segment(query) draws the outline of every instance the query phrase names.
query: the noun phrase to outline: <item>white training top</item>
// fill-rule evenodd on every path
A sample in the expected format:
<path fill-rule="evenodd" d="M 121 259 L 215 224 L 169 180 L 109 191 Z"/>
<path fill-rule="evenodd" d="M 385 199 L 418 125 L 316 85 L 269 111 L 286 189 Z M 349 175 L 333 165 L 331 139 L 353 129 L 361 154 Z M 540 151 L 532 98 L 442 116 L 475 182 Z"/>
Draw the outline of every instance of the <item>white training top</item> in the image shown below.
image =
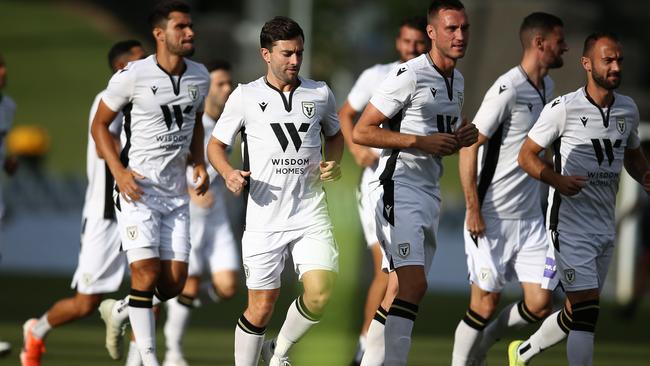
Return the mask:
<path fill-rule="evenodd" d="M 97 156 L 96 145 L 91 135 L 90 129 L 100 101 L 106 91 L 102 91 L 95 97 L 89 113 L 87 155 L 86 165 L 88 184 L 86 190 L 84 205 L 82 213 L 84 218 L 95 218 L 114 219 L 115 217 L 113 198 L 114 180 L 105 161 Z M 109 126 L 109 132 L 118 139 L 122 129 L 123 115 L 120 111 Z"/>
<path fill-rule="evenodd" d="M 301 84 L 290 92 L 282 92 L 270 84 L 262 77 L 252 82 L 239 85 L 230 96 L 212 134 L 216 139 L 232 147 L 237 133 L 242 133 L 244 161 L 243 170 L 251 172 L 249 183 L 246 187 L 248 191 L 246 231 L 269 232 L 295 230 L 318 225 L 330 225 L 325 196 L 320 178 L 319 164 L 322 159 L 321 150 L 321 133 L 327 136 L 334 136 L 340 129 L 336 111 L 336 103 L 333 95 L 326 83 L 303 78 L 299 78 Z"/>
<path fill-rule="evenodd" d="M 145 193 L 164 196 L 187 196 L 185 173 L 197 113 L 202 112 L 209 85 L 209 74 L 204 66 L 188 59 L 184 59 L 186 68 L 180 76 L 170 75 L 157 64 L 154 54 L 144 59 L 132 62 L 113 76 L 102 99 L 111 110 L 116 111 L 124 110 L 124 121 L 122 163 L 146 178 L 138 182 Z"/>
<path fill-rule="evenodd" d="M 520 149 L 529 132 L 547 101 L 552 100 L 554 84 L 548 75 L 543 80 L 543 90 L 537 89 L 520 66 L 516 66 L 498 78 L 488 91 L 473 121 L 480 133 L 490 139 L 479 151 L 479 165 L 478 194 L 483 216 L 499 217 L 505 219 L 517 219 L 539 217 L 543 214 L 539 202 L 539 182 L 529 176 L 519 165 L 517 160 Z"/>
<path fill-rule="evenodd" d="M 439 132 L 452 133 L 462 123 L 461 112 L 464 95 L 464 80 L 459 70 L 454 70 L 452 78 L 444 78 L 426 53 L 394 68 L 379 87 L 370 101 L 385 117 L 391 118 L 390 125 L 391 130 L 414 135 L 428 135 Z M 399 184 L 411 185 L 430 194 L 437 195 L 442 171 L 441 157 L 425 153 L 417 149 L 384 149 L 372 184 L 379 184 L 383 181 L 392 180 Z"/>
<path fill-rule="evenodd" d="M 545 147 L 553 145 L 555 151 L 554 164 L 555 170 L 563 175 L 584 176 L 589 178 L 587 185 L 575 196 L 562 196 L 551 187 L 549 193 L 549 209 L 547 213 L 547 225 L 549 229 L 575 232 L 609 234 L 615 233 L 615 222 L 614 213 L 620 174 L 623 164 L 625 149 L 635 149 L 641 145 L 638 134 L 639 114 L 636 103 L 629 97 L 614 92 L 614 103 L 607 108 L 602 109 L 596 105 L 583 88 L 576 91 L 557 98 L 545 106 L 538 120 L 529 133 L 529 137 L 540 146 Z"/>

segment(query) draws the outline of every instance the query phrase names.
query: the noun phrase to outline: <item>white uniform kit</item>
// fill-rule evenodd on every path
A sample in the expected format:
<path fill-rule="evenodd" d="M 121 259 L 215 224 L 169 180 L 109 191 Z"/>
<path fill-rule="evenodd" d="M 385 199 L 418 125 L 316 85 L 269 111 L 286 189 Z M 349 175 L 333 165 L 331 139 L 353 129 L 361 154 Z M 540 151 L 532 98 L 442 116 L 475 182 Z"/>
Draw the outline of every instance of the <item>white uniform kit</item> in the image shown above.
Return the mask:
<path fill-rule="evenodd" d="M 602 288 L 614 250 L 615 224 L 614 214 L 620 174 L 623 167 L 625 149 L 635 149 L 641 145 L 638 134 L 639 114 L 636 104 L 631 98 L 614 92 L 614 102 L 607 108 L 602 109 L 594 103 L 583 87 L 576 91 L 557 98 L 546 106 L 529 134 L 529 138 L 542 147 L 554 146 L 554 170 L 562 175 L 583 176 L 588 178 L 587 185 L 575 196 L 564 196 L 551 187 L 549 194 L 549 208 L 547 214 L 547 226 L 550 239 L 554 247 L 558 273 L 555 283 L 559 280 L 565 291 L 577 291 L 589 289 Z"/>
<path fill-rule="evenodd" d="M 473 121 L 480 133 L 489 138 L 489 142 L 480 148 L 479 159 L 478 193 L 482 216 L 485 224 L 485 231 L 482 236 L 474 237 L 465 228 L 464 233 L 466 255 L 470 281 L 486 291 L 500 292 L 506 283 L 514 278 L 521 282 L 543 283 L 544 268 L 548 248 L 542 209 L 540 203 L 540 183 L 520 168 L 517 160 L 520 149 L 528 133 L 533 126 L 547 101 L 552 98 L 553 82 L 548 75 L 543 80 L 543 90 L 538 90 L 520 66 L 516 66 L 498 78 L 488 91 Z"/>
<path fill-rule="evenodd" d="M 5 140 L 13 122 L 16 110 L 16 105 L 12 98 L 4 94 L 0 93 L 0 167 L 4 166 L 5 156 Z M 0 193 L 0 221 L 4 214 L 4 201 L 2 196 Z"/>
<path fill-rule="evenodd" d="M 102 100 L 113 111 L 124 110 L 123 150 L 121 156 L 122 164 L 146 178 L 136 181 L 144 192 L 139 202 L 128 202 L 118 196 L 116 203 L 119 229 L 123 247 L 126 251 L 129 262 L 158 256 L 164 260 L 188 261 L 190 248 L 189 237 L 189 216 L 187 186 L 185 175 L 196 115 L 202 111 L 209 84 L 209 75 L 204 66 L 185 58 L 185 68 L 181 76 L 170 75 L 157 64 L 154 54 L 144 59 L 133 62 L 113 76 Z"/>
<path fill-rule="evenodd" d="M 126 263 L 124 255 L 120 248 L 121 244 L 115 214 L 113 198 L 114 180 L 104 160 L 98 157 L 95 143 L 90 133 L 90 128 L 100 101 L 104 94 L 103 90 L 95 98 L 90 111 L 86 166 L 88 182 L 82 214 L 81 243 L 77 268 L 73 277 L 71 287 L 83 294 L 100 294 L 114 292 L 119 288 L 124 275 Z M 118 139 L 122 129 L 123 115 L 120 111 L 109 127 L 109 132 Z"/>
<path fill-rule="evenodd" d="M 209 191 L 213 198 L 213 204 L 209 207 L 202 207 L 190 201 L 190 234 L 191 248 L 188 271 L 188 276 L 199 276 L 204 273 L 207 264 L 210 273 L 222 271 L 239 269 L 239 258 L 236 241 L 232 230 L 230 220 L 225 205 L 225 199 L 226 187 L 223 179 L 209 163 L 207 169 L 210 179 L 210 186 Z M 206 132 L 204 146 L 206 146 L 216 122 L 208 114 L 203 114 L 202 119 L 203 127 Z M 189 183 L 191 184 L 192 171 L 191 167 L 187 169 Z"/>
<path fill-rule="evenodd" d="M 407 265 L 423 265 L 428 272 L 435 251 L 437 229 L 440 212 L 440 200 L 439 181 L 442 174 L 441 157 L 428 154 L 416 149 L 384 149 L 371 185 L 377 228 L 377 235 L 387 257 L 383 267 L 390 270 Z M 375 93 L 370 101 L 382 114 L 391 119 L 390 126 L 391 130 L 413 135 L 428 135 L 439 132 L 453 133 L 462 121 L 461 112 L 464 95 L 464 80 L 459 71 L 454 70 L 451 78 L 443 77 L 428 55 L 424 54 L 394 68 Z"/>
<path fill-rule="evenodd" d="M 366 106 L 375 91 L 391 70 L 400 63 L 396 61 L 388 64 L 377 64 L 363 71 L 359 77 L 348 95 L 347 100 L 352 109 L 360 114 Z M 366 167 L 363 171 L 357 194 L 359 214 L 364 236 L 368 247 L 378 242 L 376 234 L 376 228 L 374 216 L 374 208 L 371 198 L 369 184 L 373 177 L 378 164 L 373 164 L 375 165 Z M 381 149 L 375 148 L 371 148 L 377 155 L 381 154 Z"/>
<path fill-rule="evenodd" d="M 339 125 L 336 113 L 336 104 L 332 93 L 325 83 L 301 78 L 298 86 L 290 92 L 282 92 L 270 84 L 263 77 L 247 84 L 240 84 L 229 97 L 224 110 L 213 132 L 213 137 L 232 147 L 236 134 L 241 132 L 243 144 L 244 171 L 250 171 L 249 183 L 246 187 L 247 197 L 246 227 L 242 241 L 242 254 L 248 289 L 274 289 L 280 287 L 280 276 L 287 255 L 291 253 L 296 271 L 300 277 L 309 270 L 320 269 L 338 271 L 338 249 L 332 233 L 325 195 L 320 177 L 319 165 L 321 160 L 321 133 L 331 137 L 339 132 Z"/>

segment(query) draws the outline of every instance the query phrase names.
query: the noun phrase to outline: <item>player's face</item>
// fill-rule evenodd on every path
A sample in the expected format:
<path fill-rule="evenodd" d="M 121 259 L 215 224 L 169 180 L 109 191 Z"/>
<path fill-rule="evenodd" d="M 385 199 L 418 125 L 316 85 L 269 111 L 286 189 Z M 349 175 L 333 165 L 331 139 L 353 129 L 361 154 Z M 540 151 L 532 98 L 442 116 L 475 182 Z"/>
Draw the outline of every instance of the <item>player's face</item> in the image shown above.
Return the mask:
<path fill-rule="evenodd" d="M 223 106 L 231 93 L 233 89 L 232 84 L 232 80 L 230 72 L 222 69 L 211 71 L 210 76 L 211 82 L 210 86 L 209 95 L 213 96 L 216 102 L 219 106 Z"/>
<path fill-rule="evenodd" d="M 621 45 L 617 42 L 608 38 L 601 38 L 594 44 L 590 57 L 583 57 L 583 66 L 591 76 L 596 84 L 605 89 L 612 90 L 618 88 L 621 82 L 622 72 L 623 58 Z"/>
<path fill-rule="evenodd" d="M 194 37 L 193 24 L 189 14 L 180 12 L 171 12 L 168 19 L 166 27 L 164 30 L 164 38 L 166 47 L 169 52 L 175 55 L 182 56 L 191 56 L 194 52 Z"/>
<path fill-rule="evenodd" d="M 302 37 L 298 37 L 290 40 L 281 40 L 274 43 L 271 50 L 262 49 L 262 53 L 265 60 L 269 66 L 269 69 L 275 78 L 286 84 L 293 84 L 297 79 L 303 58 L 304 44 Z"/>
<path fill-rule="evenodd" d="M 469 25 L 468 18 L 464 10 L 444 9 L 439 11 L 437 16 L 434 19 L 432 25 L 428 25 L 427 30 L 432 41 L 432 45 L 444 56 L 454 60 L 462 58 L 465 54 L 469 39 Z"/>
<path fill-rule="evenodd" d="M 562 54 L 569 50 L 565 40 L 563 27 L 554 27 L 554 30 L 547 35 L 542 42 L 543 54 L 543 62 L 549 68 L 557 68 L 562 67 L 563 63 Z"/>
<path fill-rule="evenodd" d="M 406 26 L 402 26 L 400 29 L 400 33 L 396 40 L 396 48 L 399 54 L 401 62 L 405 62 L 418 56 L 427 51 L 430 43 L 427 36 L 419 30 Z"/>

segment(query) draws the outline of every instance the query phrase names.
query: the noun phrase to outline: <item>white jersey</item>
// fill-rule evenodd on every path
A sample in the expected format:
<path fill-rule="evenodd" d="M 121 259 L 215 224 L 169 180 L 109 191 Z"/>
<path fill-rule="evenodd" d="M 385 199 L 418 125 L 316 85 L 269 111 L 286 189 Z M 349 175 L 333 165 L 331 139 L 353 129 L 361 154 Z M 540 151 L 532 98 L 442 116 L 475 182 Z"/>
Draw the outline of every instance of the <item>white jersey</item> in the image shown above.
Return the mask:
<path fill-rule="evenodd" d="M 459 71 L 454 70 L 451 79 L 443 77 L 428 55 L 424 54 L 394 68 L 379 87 L 370 101 L 382 114 L 391 119 L 390 129 L 401 133 L 417 135 L 428 135 L 439 132 L 452 133 L 462 121 L 461 112 L 464 96 L 464 79 Z M 413 149 L 384 149 L 372 184 L 380 183 L 392 180 L 399 184 L 414 186 L 427 192 L 437 195 L 442 170 L 441 157 Z"/>
<path fill-rule="evenodd" d="M 6 95 L 0 94 L 0 166 L 4 166 L 5 152 L 5 140 L 13 122 L 16 110 L 16 105 L 12 98 Z"/>
<path fill-rule="evenodd" d="M 270 84 L 263 77 L 247 84 L 240 84 L 229 97 L 224 110 L 213 131 L 213 137 L 232 147 L 237 133 L 242 132 L 244 163 L 243 170 L 252 172 L 247 186 L 248 194 L 246 221 L 246 231 L 270 232 L 295 230 L 318 225 L 330 225 L 325 196 L 320 178 L 319 164 L 321 160 L 321 134 L 332 136 L 339 132 L 339 127 L 334 96 L 325 83 L 302 78 L 299 85 L 290 92 L 282 92 Z"/>
<path fill-rule="evenodd" d="M 563 175 L 571 175 L 588 177 L 588 184 L 575 196 L 562 196 L 551 187 L 549 193 L 549 209 L 547 215 L 547 227 L 555 231 L 569 231 L 574 233 L 611 234 L 615 232 L 614 212 L 620 174 L 623 164 L 625 149 L 635 149 L 641 145 L 638 134 L 639 114 L 636 104 L 630 97 L 615 93 L 613 104 L 603 109 L 597 106 L 583 88 L 558 98 L 545 106 L 538 120 L 529 133 L 529 137 L 540 146 L 547 147 L 552 144 L 555 151 L 554 164 L 555 170 Z"/>
<path fill-rule="evenodd" d="M 554 85 L 549 75 L 543 79 L 543 90 L 537 89 L 520 66 L 516 66 L 498 78 L 488 91 L 473 121 L 480 133 L 489 138 L 489 142 L 480 148 L 479 161 L 483 163 L 479 170 L 478 193 L 482 215 L 510 219 L 517 219 L 538 217 L 542 215 L 539 196 L 539 182 L 529 176 L 518 165 L 518 154 L 527 135 L 547 101 L 551 101 Z"/>
<path fill-rule="evenodd" d="M 114 180 L 105 161 L 97 156 L 96 145 L 90 133 L 90 127 L 105 91 L 101 91 L 95 98 L 91 107 L 89 115 L 89 122 L 86 166 L 88 183 L 82 214 L 84 218 L 94 218 L 115 219 L 113 196 Z M 109 126 L 109 132 L 118 139 L 122 129 L 123 115 L 120 111 Z"/>
<path fill-rule="evenodd" d="M 185 69 L 180 76 L 170 75 L 158 65 L 154 54 L 144 59 L 132 62 L 113 76 L 102 99 L 111 110 L 116 111 L 124 110 L 123 150 L 121 156 L 122 164 L 146 177 L 138 182 L 145 193 L 163 196 L 172 196 L 187 195 L 186 187 L 185 171 L 197 113 L 202 112 L 209 85 L 209 74 L 204 66 L 188 59 L 184 59 Z"/>

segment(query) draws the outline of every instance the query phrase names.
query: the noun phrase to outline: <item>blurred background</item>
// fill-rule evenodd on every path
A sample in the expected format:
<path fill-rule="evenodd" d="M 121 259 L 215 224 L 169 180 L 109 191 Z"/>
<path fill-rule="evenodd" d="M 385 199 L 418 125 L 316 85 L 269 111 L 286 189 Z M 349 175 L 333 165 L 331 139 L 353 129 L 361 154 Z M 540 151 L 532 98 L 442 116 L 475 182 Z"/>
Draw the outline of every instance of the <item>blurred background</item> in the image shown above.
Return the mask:
<path fill-rule="evenodd" d="M 0 240 L 0 339 L 12 341 L 15 350 L 21 345 L 20 324 L 28 317 L 40 315 L 55 299 L 72 294 L 67 285 L 76 265 L 85 179 L 85 157 L 89 109 L 95 94 L 105 87 L 110 76 L 106 54 L 113 42 L 133 37 L 143 42 L 150 53 L 154 51 L 146 18 L 155 1 L 90 0 L 74 1 L 0 0 L 0 51 L 7 63 L 8 83 L 3 93 L 12 97 L 18 106 L 13 129 L 5 143 L 8 153 L 18 156 L 20 167 L 14 178 L 1 177 L 6 210 Z M 264 22 L 275 15 L 287 15 L 297 20 L 306 32 L 306 55 L 301 75 L 328 82 L 341 106 L 360 72 L 373 64 L 391 62 L 398 58 L 393 45 L 401 19 L 411 15 L 425 15 L 428 0 L 254 0 L 228 1 L 190 0 L 196 35 L 196 61 L 205 62 L 218 57 L 232 62 L 235 82 L 249 82 L 267 71 L 259 55 L 259 32 Z M 472 28 L 468 53 L 457 65 L 465 78 L 465 113 L 471 120 L 486 91 L 498 76 L 519 62 L 521 50 L 517 32 L 523 17 L 534 11 L 547 11 L 563 18 L 569 51 L 564 55 L 565 67 L 551 72 L 559 96 L 585 84 L 579 58 L 585 36 L 596 30 L 614 31 L 621 37 L 625 54 L 624 78 L 620 92 L 635 98 L 643 120 L 650 120 L 650 69 L 645 66 L 650 54 L 650 32 L 642 31 L 650 18 L 650 1 L 511 0 L 465 0 Z M 364 297 L 371 274 L 371 259 L 363 242 L 354 195 L 361 171 L 346 153 L 343 179 L 326 189 L 341 255 L 340 280 L 332 308 L 319 328 L 296 349 L 296 358 L 306 365 L 344 365 L 352 357 L 360 325 Z M 422 307 L 411 360 L 413 365 L 449 364 L 453 331 L 467 304 L 467 278 L 462 236 L 464 204 L 457 173 L 457 156 L 446 158 L 439 246 L 430 277 L 430 294 Z M 616 308 L 630 300 L 637 251 L 636 215 L 629 215 L 643 198 L 632 183 L 619 200 L 624 240 L 611 267 L 604 295 L 609 305 L 604 307 L 596 348 L 597 360 L 628 360 L 630 365 L 645 365 L 650 355 L 650 334 L 640 328 L 650 322 L 650 305 L 645 300 L 634 322 L 626 323 L 616 317 Z M 242 291 L 232 303 L 201 308 L 186 342 L 188 359 L 198 364 L 231 364 L 232 328 L 246 301 Z M 53 333 L 45 360 L 63 365 L 109 362 L 104 355 L 101 325 L 96 317 Z M 563 364 L 564 346 L 546 352 L 537 364 Z M 300 289 L 282 288 L 286 305 Z M 504 364 L 502 355 L 496 351 L 490 356 L 493 364 Z M 285 306 L 281 304 L 274 320 L 276 328 L 283 317 Z M 82 339 L 93 346 L 79 351 L 75 345 Z M 16 351 L 11 359 L 0 359 L 0 364 L 17 364 Z M 506 292 L 510 297 L 519 295 L 515 285 Z M 232 198 L 229 208 L 241 204 Z M 290 273 L 284 284 L 296 280 Z"/>

